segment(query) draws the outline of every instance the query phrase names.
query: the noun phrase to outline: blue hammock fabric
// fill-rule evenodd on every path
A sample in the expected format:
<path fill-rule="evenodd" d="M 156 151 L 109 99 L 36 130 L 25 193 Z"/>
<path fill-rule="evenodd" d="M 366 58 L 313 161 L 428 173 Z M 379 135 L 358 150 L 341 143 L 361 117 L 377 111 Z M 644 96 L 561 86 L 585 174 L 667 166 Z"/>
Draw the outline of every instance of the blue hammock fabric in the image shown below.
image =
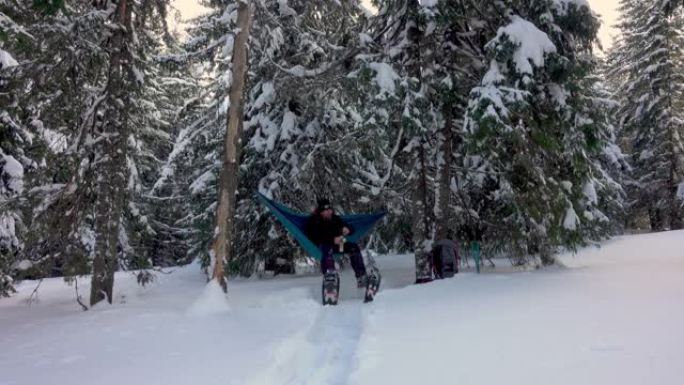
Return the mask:
<path fill-rule="evenodd" d="M 311 241 L 305 234 L 305 226 L 311 214 L 307 214 L 299 213 L 281 204 L 269 199 L 260 193 L 257 193 L 257 197 L 273 214 L 285 227 L 305 251 L 317 260 L 321 260 L 322 254 L 320 248 Z M 341 220 L 353 228 L 354 232 L 345 238 L 350 242 L 357 242 L 371 231 L 377 222 L 384 217 L 385 213 L 375 213 L 373 214 L 362 214 L 340 215 Z"/>

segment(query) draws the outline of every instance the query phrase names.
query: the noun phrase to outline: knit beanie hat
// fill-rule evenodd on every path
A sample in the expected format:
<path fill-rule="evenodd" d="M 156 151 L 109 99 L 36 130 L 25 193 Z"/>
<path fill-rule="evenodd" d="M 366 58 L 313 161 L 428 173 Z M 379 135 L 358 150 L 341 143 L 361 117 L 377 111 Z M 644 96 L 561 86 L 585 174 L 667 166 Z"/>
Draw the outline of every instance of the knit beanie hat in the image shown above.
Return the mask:
<path fill-rule="evenodd" d="M 325 198 L 324 198 L 317 200 L 317 205 L 316 210 L 319 212 L 323 211 L 327 209 L 333 209 L 329 200 Z"/>

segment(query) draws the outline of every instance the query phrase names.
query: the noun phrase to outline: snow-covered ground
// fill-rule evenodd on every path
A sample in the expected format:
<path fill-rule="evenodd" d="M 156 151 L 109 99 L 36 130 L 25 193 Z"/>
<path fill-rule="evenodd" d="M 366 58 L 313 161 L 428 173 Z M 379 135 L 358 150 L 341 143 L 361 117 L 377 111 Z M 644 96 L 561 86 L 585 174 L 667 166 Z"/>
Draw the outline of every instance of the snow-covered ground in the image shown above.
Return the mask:
<path fill-rule="evenodd" d="M 530 385 L 681 384 L 681 363 L 684 352 L 684 231 L 617 238 L 600 248 L 585 249 L 576 256 L 562 256 L 564 266 L 533 272 L 516 272 L 511 269 L 487 270 L 482 274 L 462 273 L 452 279 L 419 286 L 413 285 L 413 260 L 410 255 L 384 256 L 377 260 L 384 274 L 384 286 L 373 304 L 363 304 L 349 271 L 344 272 L 342 300 L 338 307 L 319 306 L 320 277 L 278 278 L 267 280 L 241 280 L 229 282 L 229 306 L 211 309 L 206 306 L 221 303 L 212 296 L 196 266 L 178 269 L 147 288 L 139 288 L 133 275 L 125 273 L 116 276 L 116 303 L 82 312 L 74 299 L 74 288 L 57 279 L 43 281 L 35 304 L 25 303 L 38 282 L 23 282 L 14 298 L 0 300 L 0 385 L 65 384 L 135 385 L 240 384 L 392 385 L 443 384 Z M 87 278 L 78 283 L 81 294 L 88 294 Z"/>

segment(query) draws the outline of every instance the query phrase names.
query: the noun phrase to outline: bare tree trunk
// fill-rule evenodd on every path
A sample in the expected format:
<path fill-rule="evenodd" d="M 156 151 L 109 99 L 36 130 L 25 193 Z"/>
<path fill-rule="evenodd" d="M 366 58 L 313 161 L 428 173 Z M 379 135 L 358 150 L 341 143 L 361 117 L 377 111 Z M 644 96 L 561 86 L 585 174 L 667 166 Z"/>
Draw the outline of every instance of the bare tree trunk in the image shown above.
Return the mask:
<path fill-rule="evenodd" d="M 423 283 L 432 281 L 431 239 L 431 218 L 428 207 L 428 191 L 427 168 L 425 156 L 425 145 L 422 140 L 418 150 L 418 179 L 415 187 L 413 201 L 413 220 L 412 224 L 413 238 L 416 266 L 416 283 Z"/>
<path fill-rule="evenodd" d="M 230 260 L 231 256 L 234 237 L 234 220 L 235 204 L 239 173 L 238 165 L 240 154 L 240 131 L 242 127 L 244 99 L 244 92 L 248 62 L 247 45 L 251 26 L 252 10 L 248 0 L 240 0 L 237 18 L 237 34 L 234 45 L 232 61 L 233 81 L 229 97 L 230 103 L 226 135 L 224 142 L 224 155 L 223 164 L 220 174 L 219 201 L 216 213 L 216 227 L 212 249 L 213 266 L 212 279 L 217 280 L 225 292 L 227 292 L 224 263 Z"/>
<path fill-rule="evenodd" d="M 415 253 L 416 283 L 428 282 L 432 280 L 432 271 L 431 248 L 432 234 L 431 211 L 429 203 L 428 173 L 426 161 L 424 133 L 419 132 L 415 134 L 420 136 L 420 144 L 412 151 L 415 158 L 416 175 L 413 181 L 412 220 L 413 248 Z M 407 5 L 408 18 L 406 28 L 406 33 L 411 45 L 408 60 L 406 64 L 413 78 L 418 80 L 417 88 L 421 87 L 423 57 L 422 52 L 422 35 L 424 31 L 420 28 L 419 7 L 418 0 L 408 0 Z"/>
<path fill-rule="evenodd" d="M 453 121 L 451 115 L 451 106 L 446 105 L 442 108 L 445 121 L 444 127 L 442 131 L 443 140 L 440 151 L 442 158 L 438 160 L 439 172 L 439 184 L 437 188 L 438 193 L 437 197 L 435 218 L 436 234 L 437 239 L 448 239 L 449 222 L 448 224 L 451 192 L 450 186 L 451 178 L 451 161 L 453 153 L 453 135 L 452 131 L 453 127 Z"/>
<path fill-rule="evenodd" d="M 90 300 L 91 306 L 105 299 L 112 304 L 114 276 L 117 267 L 118 239 L 121 223 L 121 214 L 125 200 L 128 172 L 126 161 L 128 132 L 127 109 L 130 104 L 125 88 L 126 78 L 129 74 L 130 55 L 127 51 L 126 40 L 131 21 L 131 10 L 127 0 L 119 0 L 113 22 L 121 27 L 113 31 L 108 83 L 105 91 L 108 95 L 105 105 L 104 117 L 98 128 L 98 134 L 101 141 L 97 148 L 95 164 L 97 164 L 98 172 L 93 173 L 96 179 L 95 232 L 96 241 L 92 272 L 92 280 Z"/>

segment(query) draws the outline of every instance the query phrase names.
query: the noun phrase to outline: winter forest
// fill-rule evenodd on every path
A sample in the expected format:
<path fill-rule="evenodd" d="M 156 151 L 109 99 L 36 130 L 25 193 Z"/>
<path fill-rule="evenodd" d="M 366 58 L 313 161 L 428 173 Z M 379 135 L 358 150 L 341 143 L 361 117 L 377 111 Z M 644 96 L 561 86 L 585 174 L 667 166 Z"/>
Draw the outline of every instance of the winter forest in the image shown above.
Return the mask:
<path fill-rule="evenodd" d="M 209 12 L 189 22 L 188 36 L 173 35 L 168 27 L 171 0 L 0 0 L 0 296 L 11 296 L 20 280 L 61 277 L 77 287 L 79 280 L 92 280 L 91 293 L 83 293 L 84 308 L 113 298 L 115 271 L 134 271 L 141 286 L 155 281 L 163 268 L 199 261 L 207 275 L 225 286 L 225 277 L 250 277 L 277 263 L 292 264 L 308 257 L 255 197 L 257 192 L 303 212 L 310 212 L 318 197 L 329 197 L 337 211 L 346 213 L 387 212 L 386 216 L 364 246 L 379 253 L 413 253 L 416 282 L 431 278 L 430 250 L 437 239 L 456 239 L 465 250 L 472 241 L 480 242 L 483 257 L 508 259 L 514 266 L 553 266 L 557 254 L 600 242 L 618 234 L 682 229 L 684 214 L 684 6 L 673 0 L 620 0 L 619 34 L 612 48 L 601 54 L 597 34 L 602 21 L 585 0 L 375 0 L 371 11 L 355 0 L 200 0 Z"/>

